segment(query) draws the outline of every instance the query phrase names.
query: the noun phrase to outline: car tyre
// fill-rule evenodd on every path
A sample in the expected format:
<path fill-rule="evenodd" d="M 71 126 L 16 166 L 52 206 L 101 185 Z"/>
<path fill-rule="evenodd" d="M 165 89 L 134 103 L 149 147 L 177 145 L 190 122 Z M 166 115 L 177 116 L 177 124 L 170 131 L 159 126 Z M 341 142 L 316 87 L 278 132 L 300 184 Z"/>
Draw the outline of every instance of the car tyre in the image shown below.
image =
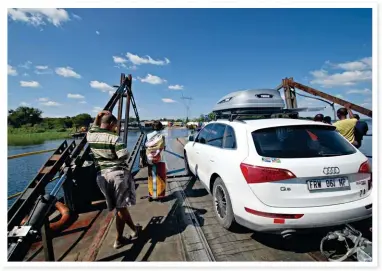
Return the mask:
<path fill-rule="evenodd" d="M 213 188 L 213 200 L 215 216 L 219 222 L 225 229 L 229 230 L 233 229 L 236 224 L 234 217 L 234 213 L 233 213 L 231 201 L 227 190 L 222 179 L 219 177 L 217 177 L 214 183 Z"/>
<path fill-rule="evenodd" d="M 185 175 L 187 176 L 191 176 L 193 175 L 189 167 L 188 160 L 186 152 L 184 152 L 184 159 L 185 171 Z"/>

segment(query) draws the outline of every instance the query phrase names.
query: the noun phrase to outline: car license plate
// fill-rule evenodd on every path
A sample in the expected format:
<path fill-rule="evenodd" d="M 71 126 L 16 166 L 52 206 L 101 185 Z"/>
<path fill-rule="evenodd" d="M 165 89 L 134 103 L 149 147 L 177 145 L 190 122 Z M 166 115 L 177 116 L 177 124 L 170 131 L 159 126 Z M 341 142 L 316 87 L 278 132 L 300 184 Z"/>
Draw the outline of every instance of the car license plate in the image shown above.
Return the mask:
<path fill-rule="evenodd" d="M 342 188 L 349 188 L 350 186 L 348 179 L 344 177 L 340 177 L 338 178 L 326 179 L 314 180 L 310 180 L 307 182 L 308 188 L 310 191 L 323 190 L 328 190 Z"/>

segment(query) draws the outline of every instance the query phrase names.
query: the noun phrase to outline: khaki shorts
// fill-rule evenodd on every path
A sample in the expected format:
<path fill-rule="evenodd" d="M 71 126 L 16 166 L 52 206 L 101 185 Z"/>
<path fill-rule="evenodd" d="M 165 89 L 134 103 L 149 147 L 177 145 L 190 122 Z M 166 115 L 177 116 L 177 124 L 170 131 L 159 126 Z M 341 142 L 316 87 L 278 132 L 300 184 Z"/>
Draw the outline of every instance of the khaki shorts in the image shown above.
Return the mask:
<path fill-rule="evenodd" d="M 108 209 L 111 211 L 116 208 L 116 209 L 123 208 L 136 204 L 136 197 L 135 184 L 134 180 L 129 171 L 125 170 L 117 170 L 104 173 L 97 176 L 97 183 L 101 191 L 105 197 Z"/>

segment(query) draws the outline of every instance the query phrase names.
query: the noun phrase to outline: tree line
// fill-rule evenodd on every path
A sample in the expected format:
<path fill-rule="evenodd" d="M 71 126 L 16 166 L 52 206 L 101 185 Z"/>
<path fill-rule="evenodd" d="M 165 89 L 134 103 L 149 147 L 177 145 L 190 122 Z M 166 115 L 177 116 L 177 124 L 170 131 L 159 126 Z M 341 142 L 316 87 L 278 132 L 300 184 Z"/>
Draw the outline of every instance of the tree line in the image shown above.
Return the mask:
<path fill-rule="evenodd" d="M 33 128 L 38 131 L 38 130 L 42 130 L 41 131 L 50 129 L 63 130 L 71 128 L 75 128 L 77 129 L 83 126 L 88 126 L 92 121 L 93 123 L 93 119 L 88 113 L 79 114 L 73 117 L 53 118 L 42 118 L 42 114 L 43 112 L 39 109 L 31 107 L 20 106 L 14 110 L 8 110 L 8 128 Z"/>

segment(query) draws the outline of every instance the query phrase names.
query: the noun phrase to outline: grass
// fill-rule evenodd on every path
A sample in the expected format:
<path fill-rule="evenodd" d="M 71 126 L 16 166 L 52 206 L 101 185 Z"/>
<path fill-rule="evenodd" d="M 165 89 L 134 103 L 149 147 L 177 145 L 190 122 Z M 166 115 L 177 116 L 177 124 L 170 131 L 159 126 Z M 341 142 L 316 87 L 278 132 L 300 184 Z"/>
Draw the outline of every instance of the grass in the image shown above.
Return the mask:
<path fill-rule="evenodd" d="M 44 143 L 45 141 L 69 138 L 71 137 L 70 135 L 73 131 L 69 130 L 63 131 L 58 131 L 50 130 L 36 133 L 36 132 L 25 131 L 24 129 L 11 129 L 13 130 L 8 130 L 8 146 L 18 146 L 35 145 Z"/>

